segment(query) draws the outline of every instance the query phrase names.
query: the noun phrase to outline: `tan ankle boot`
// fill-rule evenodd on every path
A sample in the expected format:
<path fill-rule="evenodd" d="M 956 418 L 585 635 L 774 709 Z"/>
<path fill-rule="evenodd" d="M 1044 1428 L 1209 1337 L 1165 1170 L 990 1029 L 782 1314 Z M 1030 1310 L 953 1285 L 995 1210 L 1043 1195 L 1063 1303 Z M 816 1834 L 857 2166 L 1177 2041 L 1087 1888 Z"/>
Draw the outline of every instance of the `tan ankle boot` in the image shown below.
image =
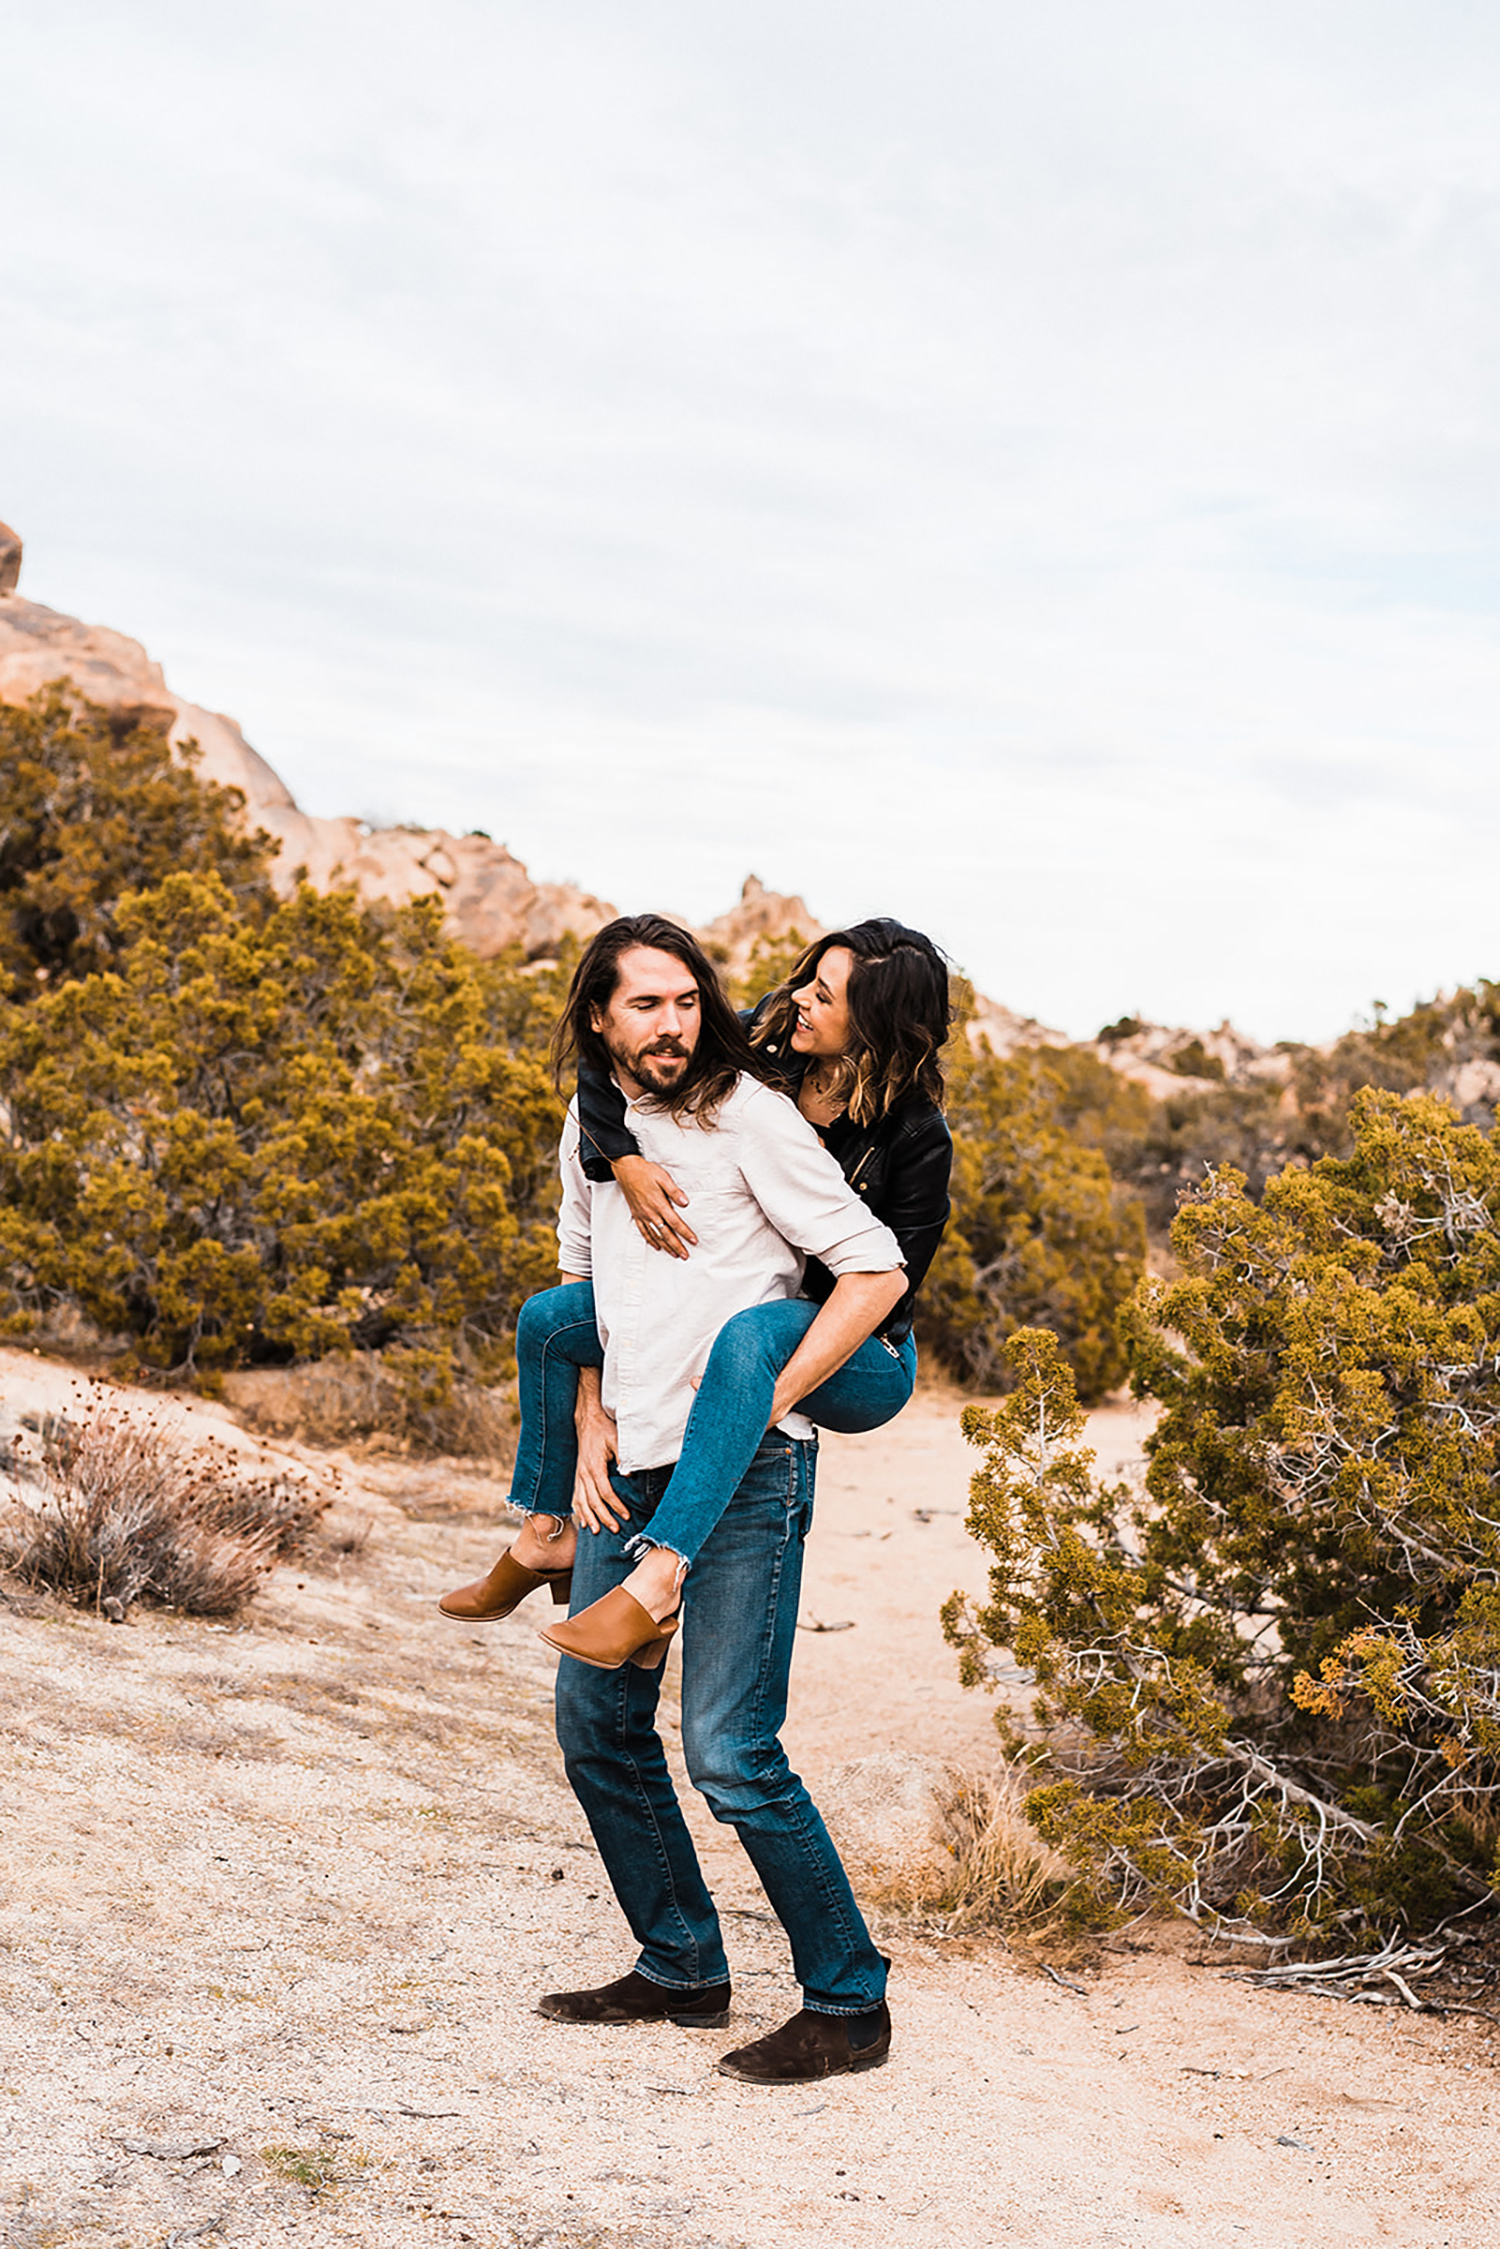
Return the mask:
<path fill-rule="evenodd" d="M 509 1616 L 528 1594 L 545 1584 L 550 1585 L 554 1603 L 566 1604 L 570 1596 L 572 1565 L 556 1570 L 534 1570 L 514 1560 L 510 1549 L 505 1550 L 485 1577 L 441 1597 L 438 1603 L 441 1613 L 464 1622 L 499 1621 Z"/>
<path fill-rule="evenodd" d="M 676 1613 L 659 1622 L 631 1595 L 618 1585 L 578 1614 L 541 1631 L 540 1636 L 556 1649 L 594 1667 L 616 1670 L 629 1660 L 643 1668 L 657 1668 L 680 1624 Z"/>

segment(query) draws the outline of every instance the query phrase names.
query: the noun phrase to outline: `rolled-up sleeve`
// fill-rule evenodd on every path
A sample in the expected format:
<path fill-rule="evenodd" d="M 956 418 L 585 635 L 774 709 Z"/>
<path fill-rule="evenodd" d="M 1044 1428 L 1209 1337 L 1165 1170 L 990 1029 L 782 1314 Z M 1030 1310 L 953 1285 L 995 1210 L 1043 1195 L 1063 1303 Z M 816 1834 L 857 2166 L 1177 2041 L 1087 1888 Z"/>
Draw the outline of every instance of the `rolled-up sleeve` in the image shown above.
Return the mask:
<path fill-rule="evenodd" d="M 559 1243 L 559 1270 L 582 1279 L 592 1278 L 592 1187 L 584 1172 L 581 1159 L 579 1123 L 576 1102 L 570 1104 L 559 1149 L 562 1196 L 557 1231 Z"/>
<path fill-rule="evenodd" d="M 895 1235 L 869 1211 L 850 1187 L 838 1165 L 788 1098 L 770 1088 L 759 1088 L 744 1109 L 741 1121 L 740 1166 L 749 1188 L 772 1225 L 797 1249 L 820 1260 L 834 1275 L 894 1271 L 905 1261 Z"/>

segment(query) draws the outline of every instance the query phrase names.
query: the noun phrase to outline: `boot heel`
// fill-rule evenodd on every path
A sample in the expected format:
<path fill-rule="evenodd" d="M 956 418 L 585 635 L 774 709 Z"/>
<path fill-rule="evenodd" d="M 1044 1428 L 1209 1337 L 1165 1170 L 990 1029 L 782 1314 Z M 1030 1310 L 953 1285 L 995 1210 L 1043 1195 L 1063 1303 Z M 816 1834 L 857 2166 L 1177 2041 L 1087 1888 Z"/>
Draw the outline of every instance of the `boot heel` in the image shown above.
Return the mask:
<path fill-rule="evenodd" d="M 664 1621 L 660 1636 L 633 1652 L 628 1660 L 642 1669 L 653 1670 L 661 1666 L 678 1627 L 678 1619 L 675 1615 Z"/>
<path fill-rule="evenodd" d="M 550 1578 L 552 1601 L 557 1605 L 567 1605 L 571 1592 L 572 1572 L 570 1570 Z"/>
<path fill-rule="evenodd" d="M 622 1587 L 616 1587 L 578 1613 L 541 1630 L 540 1638 L 574 1659 L 607 1670 L 617 1670 L 628 1660 L 651 1670 L 659 1666 L 678 1624 L 675 1616 L 659 1622 Z"/>

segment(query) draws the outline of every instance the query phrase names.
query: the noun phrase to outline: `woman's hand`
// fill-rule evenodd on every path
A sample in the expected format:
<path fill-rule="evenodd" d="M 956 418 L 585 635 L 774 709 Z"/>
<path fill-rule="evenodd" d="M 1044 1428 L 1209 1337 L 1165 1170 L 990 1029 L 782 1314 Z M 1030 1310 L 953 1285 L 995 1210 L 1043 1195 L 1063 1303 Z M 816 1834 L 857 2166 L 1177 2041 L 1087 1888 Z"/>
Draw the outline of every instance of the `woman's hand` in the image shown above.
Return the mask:
<path fill-rule="evenodd" d="M 776 1383 L 767 1424 L 768 1432 L 777 1427 L 782 1419 L 795 1410 L 804 1392 L 801 1386 L 789 1385 L 784 1371 Z"/>
<path fill-rule="evenodd" d="M 613 1165 L 614 1177 L 623 1190 L 633 1221 L 645 1240 L 652 1246 L 678 1258 L 687 1258 L 689 1246 L 696 1246 L 697 1237 L 679 1213 L 690 1200 L 665 1168 L 638 1155 L 619 1158 Z"/>
<path fill-rule="evenodd" d="M 618 1458 L 618 1434 L 615 1419 L 601 1404 L 598 1369 L 581 1369 L 575 1413 L 578 1453 L 573 1500 L 574 1517 L 593 1532 L 617 1528 L 628 1519 L 628 1510 L 614 1492 L 609 1479 L 610 1464 Z"/>
<path fill-rule="evenodd" d="M 772 1429 L 854 1354 L 891 1312 L 905 1292 L 905 1269 L 897 1268 L 889 1272 L 842 1274 L 775 1383 L 767 1427 Z"/>

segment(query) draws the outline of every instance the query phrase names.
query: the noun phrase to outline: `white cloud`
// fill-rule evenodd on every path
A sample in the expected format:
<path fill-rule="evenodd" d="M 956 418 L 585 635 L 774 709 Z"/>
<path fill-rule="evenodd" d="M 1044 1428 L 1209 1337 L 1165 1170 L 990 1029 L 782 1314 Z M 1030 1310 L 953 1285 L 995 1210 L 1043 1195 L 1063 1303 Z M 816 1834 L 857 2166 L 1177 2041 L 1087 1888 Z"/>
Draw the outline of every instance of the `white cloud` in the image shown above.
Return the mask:
<path fill-rule="evenodd" d="M 55 3 L 7 32 L 13 85 L 0 371 L 8 438 L 0 508 L 28 536 L 28 591 L 143 636 L 183 691 L 232 709 L 309 805 L 486 826 L 547 874 L 570 874 L 622 902 L 716 911 L 750 866 L 833 915 L 895 909 L 927 924 L 998 995 L 1083 1031 L 1129 1007 L 1200 1022 L 1228 1012 L 1265 1034 L 1327 1034 L 1361 1007 L 1495 967 L 1496 518 L 1500 516 L 1500 26 L 1464 6 L 1064 4 L 602 4 L 230 7 Z"/>

